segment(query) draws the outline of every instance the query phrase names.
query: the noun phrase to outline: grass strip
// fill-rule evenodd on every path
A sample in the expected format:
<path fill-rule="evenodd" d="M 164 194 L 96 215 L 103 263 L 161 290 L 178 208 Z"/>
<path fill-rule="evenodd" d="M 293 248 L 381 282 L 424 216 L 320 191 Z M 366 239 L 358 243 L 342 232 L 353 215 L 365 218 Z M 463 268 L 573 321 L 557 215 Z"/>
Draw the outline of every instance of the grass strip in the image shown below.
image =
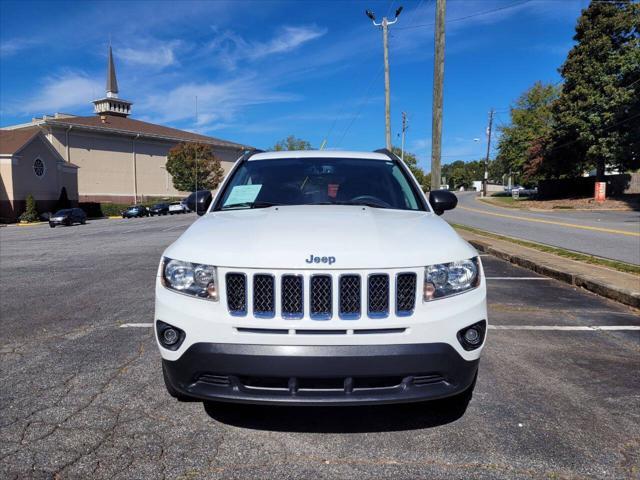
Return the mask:
<path fill-rule="evenodd" d="M 483 236 L 509 242 L 536 250 L 581 262 L 605 267 L 622 272 L 640 275 L 640 266 L 614 260 L 605 259 L 560 248 L 513 238 L 489 232 L 469 226 L 451 223 L 451 226 L 457 229 L 465 230 Z"/>

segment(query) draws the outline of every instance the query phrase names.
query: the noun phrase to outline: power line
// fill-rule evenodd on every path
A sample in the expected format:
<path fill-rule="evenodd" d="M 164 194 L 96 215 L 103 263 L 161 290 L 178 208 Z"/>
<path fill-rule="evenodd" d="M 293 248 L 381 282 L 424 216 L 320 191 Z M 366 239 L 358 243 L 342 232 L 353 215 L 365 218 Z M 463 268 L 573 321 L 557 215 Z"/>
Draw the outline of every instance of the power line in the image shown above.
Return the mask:
<path fill-rule="evenodd" d="M 532 1 L 533 0 L 524 0 L 493 9 L 480 12 L 461 17 L 454 18 L 446 21 L 445 23 L 451 23 L 466 20 L 472 18 L 489 14 L 523 5 Z M 427 27 L 435 25 L 435 22 L 430 22 L 430 23 L 415 25 L 414 26 L 398 27 L 395 29 L 400 30 L 405 30 L 410 29 Z"/>

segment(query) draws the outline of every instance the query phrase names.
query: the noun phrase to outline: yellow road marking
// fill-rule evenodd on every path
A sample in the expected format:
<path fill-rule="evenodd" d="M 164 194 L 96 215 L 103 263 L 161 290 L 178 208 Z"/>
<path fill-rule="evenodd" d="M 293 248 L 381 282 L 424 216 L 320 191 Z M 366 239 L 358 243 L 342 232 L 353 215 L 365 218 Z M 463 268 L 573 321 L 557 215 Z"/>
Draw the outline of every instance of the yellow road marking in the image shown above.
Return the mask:
<path fill-rule="evenodd" d="M 573 228 L 609 233 L 629 236 L 640 237 L 640 233 L 621 230 L 612 229 L 597 227 L 574 224 L 556 221 L 539 219 L 535 218 L 523 217 L 486 211 L 467 207 L 459 206 L 458 208 L 469 211 L 500 217 L 520 220 L 539 223 L 549 224 Z"/>

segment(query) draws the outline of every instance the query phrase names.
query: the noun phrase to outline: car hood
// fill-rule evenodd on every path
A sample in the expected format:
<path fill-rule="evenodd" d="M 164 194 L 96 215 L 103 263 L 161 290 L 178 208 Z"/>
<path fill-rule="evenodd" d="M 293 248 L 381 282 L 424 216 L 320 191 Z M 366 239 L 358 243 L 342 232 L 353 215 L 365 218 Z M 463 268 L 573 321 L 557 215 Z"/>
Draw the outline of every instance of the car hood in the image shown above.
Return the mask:
<path fill-rule="evenodd" d="M 175 242 L 164 252 L 167 257 L 198 263 L 204 263 L 222 267 L 272 269 L 347 269 L 402 268 L 449 262 L 472 257 L 478 253 L 443 220 L 432 213 L 350 206 L 316 205 L 312 206 L 283 206 L 267 208 L 208 213 L 199 219 Z M 308 262 L 312 256 L 320 258 L 318 262 Z"/>

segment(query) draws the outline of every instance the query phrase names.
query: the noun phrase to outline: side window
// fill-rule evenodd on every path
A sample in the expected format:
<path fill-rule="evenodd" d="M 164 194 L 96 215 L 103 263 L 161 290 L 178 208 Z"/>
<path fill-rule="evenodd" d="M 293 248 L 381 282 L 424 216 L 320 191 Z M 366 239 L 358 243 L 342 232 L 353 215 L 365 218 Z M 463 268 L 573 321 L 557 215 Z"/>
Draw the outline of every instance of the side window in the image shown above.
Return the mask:
<path fill-rule="evenodd" d="M 407 208 L 414 210 L 419 210 L 418 206 L 417 201 L 414 195 L 408 180 L 405 175 L 400 168 L 396 164 L 392 168 L 392 174 L 394 178 L 398 183 L 402 192 L 403 200 Z"/>

